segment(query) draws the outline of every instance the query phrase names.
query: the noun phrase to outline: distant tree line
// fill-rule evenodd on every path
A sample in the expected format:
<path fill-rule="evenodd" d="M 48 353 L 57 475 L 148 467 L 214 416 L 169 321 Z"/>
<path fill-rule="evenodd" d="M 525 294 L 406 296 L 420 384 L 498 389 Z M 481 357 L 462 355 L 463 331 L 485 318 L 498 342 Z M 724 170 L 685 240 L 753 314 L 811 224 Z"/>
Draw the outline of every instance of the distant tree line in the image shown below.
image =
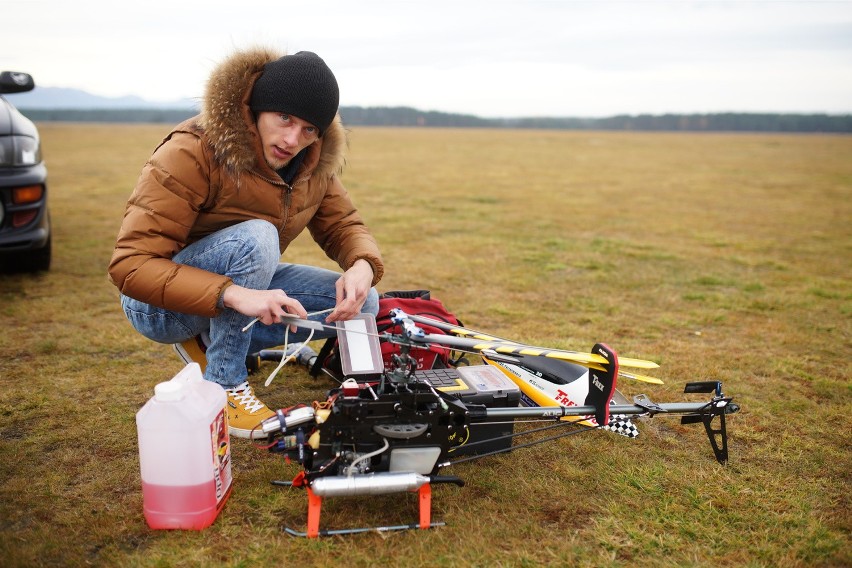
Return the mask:
<path fill-rule="evenodd" d="M 852 132 L 852 115 L 749 113 L 720 113 L 714 114 L 619 115 L 614 117 L 585 119 L 581 118 L 545 118 L 505 119 L 501 120 L 502 126 L 521 128 L 532 128 L 613 130 L 632 131 L 698 131 L 719 132 L 723 131 L 780 132 L 807 132 L 848 133 Z"/>
<path fill-rule="evenodd" d="M 637 131 L 780 132 L 852 133 L 852 115 L 746 113 L 636 115 L 622 115 L 604 118 L 502 118 L 488 119 L 469 115 L 420 110 L 408 107 L 340 107 L 340 114 L 346 126 L 519 128 L 536 129 Z M 194 115 L 196 111 L 189 109 L 22 109 L 21 113 L 36 121 L 151 123 L 178 123 Z"/>
<path fill-rule="evenodd" d="M 151 108 L 129 109 L 33 109 L 19 108 L 18 110 L 33 121 L 58 122 L 81 122 L 114 123 L 178 123 L 197 114 L 194 110 L 182 109 L 163 109 Z"/>

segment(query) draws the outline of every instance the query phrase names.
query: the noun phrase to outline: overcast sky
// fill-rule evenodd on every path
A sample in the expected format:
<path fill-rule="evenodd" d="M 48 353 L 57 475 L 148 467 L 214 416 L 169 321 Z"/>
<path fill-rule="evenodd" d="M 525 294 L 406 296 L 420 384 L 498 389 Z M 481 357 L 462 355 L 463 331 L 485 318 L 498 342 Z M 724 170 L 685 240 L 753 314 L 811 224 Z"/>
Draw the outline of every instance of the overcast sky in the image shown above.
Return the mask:
<path fill-rule="evenodd" d="M 147 0 L 127 3 L 120 0 L 0 0 L 0 69 L 30 72 L 38 85 L 77 88 L 103 96 L 137 95 L 154 101 L 199 97 L 213 65 L 236 49 L 260 44 L 288 51 L 311 50 L 323 57 L 339 79 L 342 106 L 404 106 L 493 117 L 512 116 L 608 116 L 619 114 L 682 112 L 801 112 L 852 113 L 852 1 L 608 2 L 465 0 L 390 1 L 360 0 L 203 0 Z"/>

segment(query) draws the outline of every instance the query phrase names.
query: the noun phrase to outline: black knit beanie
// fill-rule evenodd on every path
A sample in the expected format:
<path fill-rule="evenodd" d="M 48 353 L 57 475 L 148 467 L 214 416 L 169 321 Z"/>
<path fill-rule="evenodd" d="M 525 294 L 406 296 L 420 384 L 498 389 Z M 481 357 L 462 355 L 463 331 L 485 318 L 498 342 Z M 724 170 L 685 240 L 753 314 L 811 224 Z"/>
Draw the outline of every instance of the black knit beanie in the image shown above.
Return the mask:
<path fill-rule="evenodd" d="M 250 108 L 256 113 L 266 111 L 280 112 L 293 115 L 316 126 L 322 135 L 331 124 L 337 112 L 339 103 L 339 88 L 333 73 L 321 58 L 312 52 L 302 51 L 292 55 L 286 55 L 265 65 L 262 73 L 254 85 L 250 100 Z"/>

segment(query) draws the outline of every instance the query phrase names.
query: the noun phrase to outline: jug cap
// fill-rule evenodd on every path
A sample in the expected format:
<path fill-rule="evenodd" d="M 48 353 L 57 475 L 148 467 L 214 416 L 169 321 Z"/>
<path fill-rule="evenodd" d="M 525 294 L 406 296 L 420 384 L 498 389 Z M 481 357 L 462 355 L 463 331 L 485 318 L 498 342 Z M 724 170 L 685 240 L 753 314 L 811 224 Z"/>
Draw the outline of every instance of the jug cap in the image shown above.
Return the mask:
<path fill-rule="evenodd" d="M 156 384 L 154 391 L 156 400 L 159 402 L 167 402 L 179 400 L 183 398 L 183 384 L 177 381 L 172 380 Z"/>

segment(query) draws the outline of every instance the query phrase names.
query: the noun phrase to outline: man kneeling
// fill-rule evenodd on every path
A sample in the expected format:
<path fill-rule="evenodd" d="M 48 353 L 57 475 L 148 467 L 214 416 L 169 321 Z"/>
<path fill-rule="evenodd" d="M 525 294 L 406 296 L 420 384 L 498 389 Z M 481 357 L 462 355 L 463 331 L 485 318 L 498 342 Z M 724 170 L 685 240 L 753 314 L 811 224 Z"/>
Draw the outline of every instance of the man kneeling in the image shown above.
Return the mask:
<path fill-rule="evenodd" d="M 362 312 L 378 312 L 378 296 L 374 287 L 382 276 L 383 266 L 379 249 L 338 177 L 344 163 L 345 131 L 337 114 L 339 101 L 338 81 L 322 59 L 309 51 L 281 56 L 263 48 L 235 53 L 212 71 L 199 115 L 175 127 L 149 158 L 130 197 L 109 268 L 109 277 L 121 293 L 121 305 L 134 328 L 152 341 L 177 344 L 202 335 L 205 339 L 207 365 L 203 376 L 228 390 L 230 434 L 247 438 L 256 425 L 274 413 L 257 399 L 247 382 L 246 355 L 283 343 L 285 326 L 280 319 L 286 314 L 328 322 L 345 321 Z M 342 274 L 320 268 L 279 262 L 286 247 L 306 228 L 327 255 L 341 266 Z M 290 334 L 293 341 L 305 340 L 305 331 Z M 256 317 L 261 324 L 242 331 Z M 331 331 L 315 334 L 315 338 L 331 335 Z"/>

